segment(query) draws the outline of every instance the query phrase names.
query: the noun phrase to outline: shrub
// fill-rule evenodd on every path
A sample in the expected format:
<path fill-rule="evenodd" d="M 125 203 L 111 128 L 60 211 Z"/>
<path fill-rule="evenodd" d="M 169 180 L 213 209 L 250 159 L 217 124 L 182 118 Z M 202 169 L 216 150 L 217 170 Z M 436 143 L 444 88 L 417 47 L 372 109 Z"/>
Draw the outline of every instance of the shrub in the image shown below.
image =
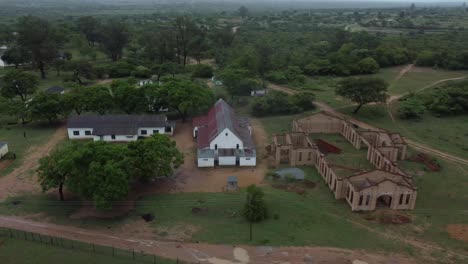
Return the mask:
<path fill-rule="evenodd" d="M 150 78 L 152 74 L 151 75 L 151 70 L 149 68 L 142 66 L 137 66 L 133 72 L 132 71 L 132 76 L 136 77 L 137 78 Z"/>
<path fill-rule="evenodd" d="M 192 77 L 195 78 L 211 78 L 213 75 L 213 69 L 210 65 L 204 64 L 196 64 L 198 65 L 194 65 L 192 71 Z"/>
<path fill-rule="evenodd" d="M 123 61 L 118 61 L 120 62 L 116 62 L 108 66 L 108 72 L 110 77 L 112 78 L 116 78 L 127 77 L 131 75 L 133 70 L 134 70 L 134 66 L 128 63 Z"/>
<path fill-rule="evenodd" d="M 403 119 L 421 119 L 424 114 L 426 110 L 426 108 L 421 100 L 413 96 L 412 96 L 401 102 L 398 111 L 399 117 Z"/>
<path fill-rule="evenodd" d="M 279 84 L 284 84 L 288 83 L 288 80 L 285 73 L 280 71 L 274 71 L 272 72 L 271 72 L 266 75 L 266 79 L 274 83 Z"/>

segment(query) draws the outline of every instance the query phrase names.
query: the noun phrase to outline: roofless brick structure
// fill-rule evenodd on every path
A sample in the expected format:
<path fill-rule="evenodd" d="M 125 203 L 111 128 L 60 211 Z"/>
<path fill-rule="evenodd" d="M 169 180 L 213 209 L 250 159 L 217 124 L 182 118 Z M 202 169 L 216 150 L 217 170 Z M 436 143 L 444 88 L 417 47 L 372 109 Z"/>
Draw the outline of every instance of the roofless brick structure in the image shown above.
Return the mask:
<path fill-rule="evenodd" d="M 342 164 L 332 164 L 326 154 L 322 153 L 315 144 L 310 144 L 306 149 L 312 153 L 305 156 L 313 161 L 309 163 L 295 163 L 289 160 L 290 165 L 314 164 L 317 169 L 333 193 L 336 199 L 345 199 L 353 211 L 370 211 L 380 207 L 385 207 L 396 210 L 405 209 L 414 209 L 417 195 L 417 189 L 414 185 L 412 177 L 408 175 L 396 164 L 396 160 L 402 160 L 406 158 L 407 146 L 400 134 L 377 131 L 362 131 L 344 119 L 321 112 L 311 116 L 293 121 L 293 133 L 286 134 L 286 139 L 294 135 L 328 134 L 340 134 L 358 150 L 367 148 L 366 159 L 375 167 L 371 169 L 359 170 L 347 175 L 338 172 L 339 168 L 351 170 Z M 286 147 L 295 150 L 288 144 L 284 145 L 278 140 L 278 136 L 274 136 L 274 143 L 267 148 L 271 155 Z M 276 155 L 272 157 L 276 166 L 284 161 L 285 155 Z"/>

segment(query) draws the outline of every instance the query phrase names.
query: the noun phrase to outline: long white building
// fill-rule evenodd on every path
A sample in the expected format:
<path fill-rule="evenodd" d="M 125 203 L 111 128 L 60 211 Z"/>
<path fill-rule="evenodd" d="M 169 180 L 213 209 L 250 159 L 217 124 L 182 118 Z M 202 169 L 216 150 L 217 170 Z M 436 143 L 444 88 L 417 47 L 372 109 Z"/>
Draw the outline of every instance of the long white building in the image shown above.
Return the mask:
<path fill-rule="evenodd" d="M 175 123 L 167 121 L 167 117 L 162 115 L 77 115 L 69 118 L 67 126 L 69 139 L 76 140 L 82 140 L 91 139 L 95 141 L 124 142 L 135 141 L 139 138 L 148 137 L 154 134 L 160 134 L 173 135 L 175 126 Z"/>

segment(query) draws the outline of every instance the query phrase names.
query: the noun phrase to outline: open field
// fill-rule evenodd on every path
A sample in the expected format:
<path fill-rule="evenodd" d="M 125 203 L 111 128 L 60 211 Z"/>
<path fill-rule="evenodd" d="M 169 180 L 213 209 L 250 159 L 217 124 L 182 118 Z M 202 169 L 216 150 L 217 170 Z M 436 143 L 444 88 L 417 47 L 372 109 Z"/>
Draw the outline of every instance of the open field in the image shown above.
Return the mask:
<path fill-rule="evenodd" d="M 29 150 L 33 149 L 35 147 L 46 143 L 54 132 L 55 128 L 53 127 L 37 124 L 32 123 L 25 125 L 16 125 L 6 126 L 0 127 L 0 141 L 4 141 L 8 142 L 10 152 L 15 153 L 17 158 L 7 169 L 0 171 L 0 176 L 5 175 L 10 172 L 15 168 L 19 166 L 23 161 Z"/>

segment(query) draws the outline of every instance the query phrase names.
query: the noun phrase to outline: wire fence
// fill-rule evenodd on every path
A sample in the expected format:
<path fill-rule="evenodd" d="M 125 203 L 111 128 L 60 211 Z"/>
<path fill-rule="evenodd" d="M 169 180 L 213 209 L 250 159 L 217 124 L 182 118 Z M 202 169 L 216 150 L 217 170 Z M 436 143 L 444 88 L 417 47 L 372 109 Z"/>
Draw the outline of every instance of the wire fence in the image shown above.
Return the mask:
<path fill-rule="evenodd" d="M 86 253 L 109 256 L 120 259 L 133 261 L 137 263 L 170 264 L 174 263 L 179 264 L 189 264 L 186 262 L 175 260 L 163 259 L 155 255 L 147 254 L 141 251 L 129 250 L 113 247 L 105 246 L 74 240 L 57 237 L 14 229 L 4 227 L 0 227 L 0 237 L 4 237 L 8 238 L 40 243 L 48 246 L 80 251 Z"/>

